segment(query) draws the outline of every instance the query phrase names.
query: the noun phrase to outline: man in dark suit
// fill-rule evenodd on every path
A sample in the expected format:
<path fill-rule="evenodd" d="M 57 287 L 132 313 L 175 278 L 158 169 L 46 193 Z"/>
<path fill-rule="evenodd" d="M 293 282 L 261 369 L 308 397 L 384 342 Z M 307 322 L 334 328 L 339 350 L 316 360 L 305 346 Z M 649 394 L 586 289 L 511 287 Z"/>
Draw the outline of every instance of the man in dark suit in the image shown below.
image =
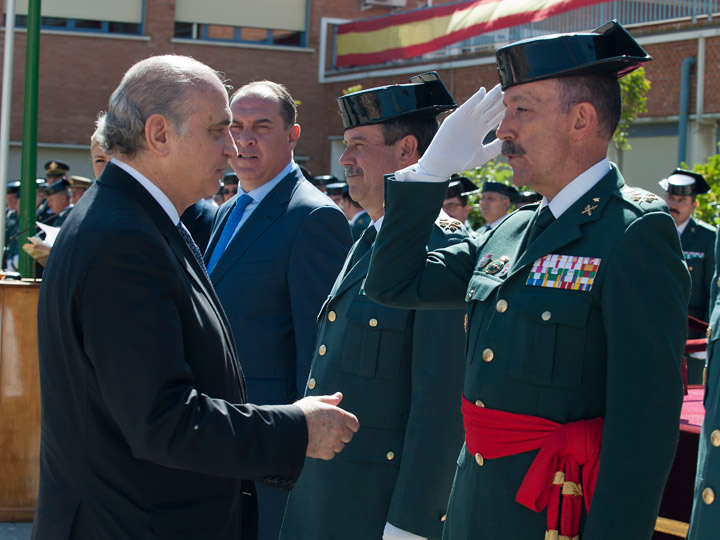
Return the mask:
<path fill-rule="evenodd" d="M 357 420 L 337 407 L 341 394 L 284 406 L 246 405 L 246 388 L 229 324 L 205 272 L 199 251 L 178 217 L 191 203 L 216 192 L 229 158 L 238 154 L 228 129 L 231 119 L 226 90 L 218 74 L 200 62 L 181 56 L 158 56 L 139 62 L 128 71 L 110 99 L 104 130 L 104 146 L 114 158 L 66 221 L 52 251 L 41 289 L 38 313 L 39 359 L 42 396 L 42 431 L 39 496 L 33 532 L 34 539 L 247 539 L 256 537 L 257 515 L 252 479 L 290 488 L 299 474 L 306 454 L 329 460 L 351 437 Z"/>
<path fill-rule="evenodd" d="M 385 222 L 375 247 L 365 290 L 371 298 L 393 305 L 428 307 L 467 305 L 466 369 L 462 403 L 466 442 L 459 457 L 444 533 L 451 540 L 562 538 L 648 540 L 652 536 L 665 483 L 676 451 L 682 395 L 680 359 L 685 344 L 689 279 L 676 230 L 663 201 L 649 192 L 627 187 L 616 167 L 607 160 L 607 151 L 621 114 L 621 94 L 617 78 L 651 59 L 624 28 L 613 21 L 590 33 L 545 36 L 512 44 L 496 51 L 501 85 L 486 93 L 482 88 L 445 121 L 417 167 L 396 172 L 396 180 L 388 179 Z M 544 194 L 541 204 L 522 207 L 480 238 L 428 253 L 427 239 L 452 171 L 478 167 L 502 150 L 513 170 L 513 183 Z M 481 142 L 496 125 L 498 139 L 484 146 Z"/>
<path fill-rule="evenodd" d="M 691 278 L 691 291 L 688 306 L 688 315 L 705 322 L 709 321 L 709 311 L 711 283 L 715 265 L 714 247 L 716 231 L 713 226 L 691 217 L 698 204 L 696 197 L 710 191 L 710 187 L 701 174 L 679 168 L 659 183 L 665 192 L 665 200 L 677 228 L 686 262 Z M 687 374 L 688 384 L 703 384 L 706 353 L 702 352 L 687 355 Z M 694 339 L 705 337 L 695 330 L 690 330 L 688 337 Z"/>
<path fill-rule="evenodd" d="M 181 216 L 181 220 L 188 230 L 201 252 L 205 250 L 208 244 L 212 228 L 212 225 L 219 208 L 210 200 L 206 199 L 202 199 L 189 207 Z"/>
<path fill-rule="evenodd" d="M 462 424 L 457 405 L 462 383 L 464 342 L 462 310 L 417 311 L 383 306 L 371 301 L 363 291 L 371 253 L 372 239 L 384 220 L 384 173 L 417 162 L 438 130 L 437 114 L 456 107 L 453 99 L 435 72 L 411 78 L 411 83 L 364 90 L 337 98 L 345 129 L 346 149 L 339 161 L 345 169 L 350 196 L 366 209 L 373 221 L 354 245 L 319 316 L 321 321 L 306 395 L 321 395 L 329 388 L 339 388 L 347 396 L 345 406 L 357 415 L 363 426 L 343 457 L 324 463 L 306 459 L 306 466 L 289 499 L 281 534 L 282 540 L 440 539 L 458 449 L 462 443 Z M 437 210 L 429 242 L 432 247 L 446 246 L 467 240 L 468 233 L 460 223 Z"/>
<path fill-rule="evenodd" d="M 302 397 L 309 371 L 317 329 L 317 315 L 341 267 L 352 241 L 347 219 L 331 200 L 305 179 L 299 167 L 293 160 L 293 150 L 300 134 L 294 101 L 284 86 L 268 81 L 260 81 L 239 88 L 230 99 L 232 115 L 231 133 L 238 148 L 238 155 L 229 161 L 239 180 L 238 193 L 218 210 L 206 256 L 211 280 L 228 316 L 238 346 L 240 361 L 245 372 L 250 400 L 262 404 L 280 404 L 291 403 Z M 277 540 L 288 492 L 268 486 L 258 486 L 260 505 L 260 539 Z"/>

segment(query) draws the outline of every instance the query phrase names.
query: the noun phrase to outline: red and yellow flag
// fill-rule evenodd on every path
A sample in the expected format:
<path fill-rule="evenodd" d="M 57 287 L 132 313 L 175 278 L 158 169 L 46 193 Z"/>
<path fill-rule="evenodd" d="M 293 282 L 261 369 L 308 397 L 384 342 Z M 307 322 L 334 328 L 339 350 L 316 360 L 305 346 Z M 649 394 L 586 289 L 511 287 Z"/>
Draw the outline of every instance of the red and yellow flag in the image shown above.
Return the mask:
<path fill-rule="evenodd" d="M 473 0 L 434 7 L 338 25 L 337 34 L 336 67 L 371 65 L 399 59 L 413 58 L 481 34 L 509 27 L 538 21 L 564 12 L 610 0 Z"/>

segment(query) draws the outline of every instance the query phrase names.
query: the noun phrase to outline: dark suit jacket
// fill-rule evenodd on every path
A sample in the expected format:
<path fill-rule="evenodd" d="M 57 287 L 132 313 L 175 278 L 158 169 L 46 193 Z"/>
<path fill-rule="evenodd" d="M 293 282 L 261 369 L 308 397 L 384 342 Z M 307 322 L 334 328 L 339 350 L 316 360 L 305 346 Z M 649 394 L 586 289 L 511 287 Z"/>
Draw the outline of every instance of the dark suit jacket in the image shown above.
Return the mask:
<path fill-rule="evenodd" d="M 65 223 L 50 256 L 40 294 L 38 313 L 39 356 L 42 397 L 42 432 L 39 497 L 33 533 L 35 539 L 229 539 L 251 538 L 242 531 L 253 529 L 255 513 L 243 509 L 253 485 L 241 478 L 291 486 L 301 469 L 307 443 L 307 429 L 303 414 L 297 407 L 258 407 L 247 404 L 243 377 L 227 319 L 205 275 L 168 216 L 146 190 L 122 170 L 110 163 L 94 186 L 90 188 Z"/>
<path fill-rule="evenodd" d="M 306 180 L 299 171 L 288 174 L 261 202 L 228 245 L 210 276 L 216 291 L 228 316 L 238 346 L 240 358 L 247 380 L 249 397 L 253 402 L 270 404 L 289 403 L 302 397 L 309 371 L 317 330 L 317 314 L 343 264 L 352 241 L 347 219 L 331 200 Z M 222 205 L 216 217 L 205 260 L 209 259 L 238 196 Z"/>
<path fill-rule="evenodd" d="M 207 248 L 212 228 L 213 222 L 219 208 L 209 201 L 203 199 L 188 207 L 181 216 L 181 220 L 185 225 L 202 253 Z"/>

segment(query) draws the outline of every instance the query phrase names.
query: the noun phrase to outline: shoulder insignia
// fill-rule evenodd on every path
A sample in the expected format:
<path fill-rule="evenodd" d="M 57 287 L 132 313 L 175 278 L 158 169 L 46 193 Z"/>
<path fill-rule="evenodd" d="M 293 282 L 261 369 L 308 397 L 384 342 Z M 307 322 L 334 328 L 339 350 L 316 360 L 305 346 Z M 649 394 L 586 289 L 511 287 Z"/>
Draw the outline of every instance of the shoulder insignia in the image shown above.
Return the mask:
<path fill-rule="evenodd" d="M 653 202 L 658 200 L 658 196 L 648 192 L 642 191 L 636 191 L 629 194 L 633 201 L 640 203 L 646 203 Z"/>
<path fill-rule="evenodd" d="M 455 219 L 447 217 L 441 217 L 436 220 L 437 224 L 442 230 L 452 232 L 456 231 L 462 228 L 462 223 Z"/>

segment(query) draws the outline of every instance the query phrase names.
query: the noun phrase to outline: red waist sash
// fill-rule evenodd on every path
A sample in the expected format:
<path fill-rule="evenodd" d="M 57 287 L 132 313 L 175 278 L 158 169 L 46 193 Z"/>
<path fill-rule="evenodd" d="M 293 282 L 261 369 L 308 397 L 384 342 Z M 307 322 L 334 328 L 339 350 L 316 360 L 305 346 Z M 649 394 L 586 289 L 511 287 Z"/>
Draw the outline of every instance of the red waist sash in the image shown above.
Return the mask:
<path fill-rule="evenodd" d="M 462 405 L 467 451 L 484 459 L 495 459 L 539 449 L 516 495 L 516 501 L 538 513 L 547 507 L 547 535 L 557 538 L 558 530 L 561 537 L 574 538 L 578 536 L 582 506 L 581 498 L 584 497 L 586 511 L 589 511 L 598 473 L 603 423 L 602 419 L 598 418 L 560 424 L 543 418 L 506 412 L 477 406 L 463 397 Z"/>

